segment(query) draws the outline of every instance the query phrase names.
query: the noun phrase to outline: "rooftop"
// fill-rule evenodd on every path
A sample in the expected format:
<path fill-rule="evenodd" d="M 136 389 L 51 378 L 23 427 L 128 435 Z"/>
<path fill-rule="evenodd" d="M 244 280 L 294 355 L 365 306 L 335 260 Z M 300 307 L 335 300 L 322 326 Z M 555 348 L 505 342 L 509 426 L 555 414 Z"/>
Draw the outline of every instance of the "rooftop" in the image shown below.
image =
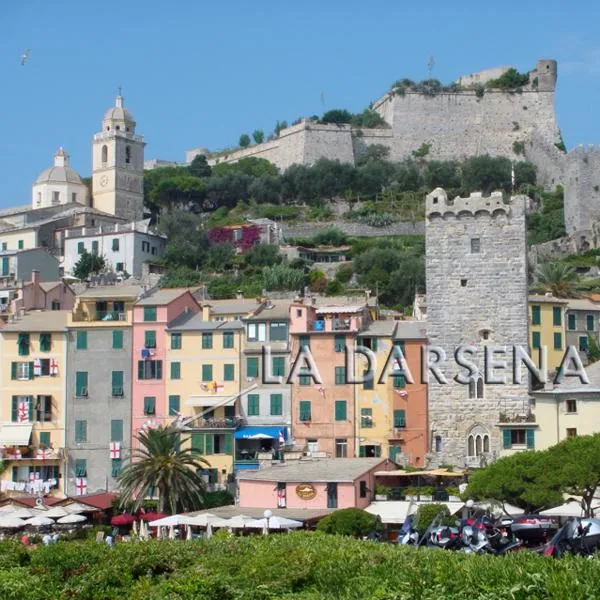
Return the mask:
<path fill-rule="evenodd" d="M 32 311 L 27 313 L 21 318 L 13 322 L 9 322 L 2 330 L 2 332 L 40 332 L 65 331 L 68 317 L 72 311 L 62 310 L 57 311 Z"/>
<path fill-rule="evenodd" d="M 156 306 L 167 305 L 184 294 L 193 292 L 196 288 L 165 288 L 156 291 L 145 297 L 139 300 L 136 304 L 143 306 Z"/>
<path fill-rule="evenodd" d="M 568 304 L 567 308 L 570 310 L 600 311 L 600 304 L 591 300 L 587 298 L 583 298 L 581 299 L 568 299 Z"/>
<path fill-rule="evenodd" d="M 168 324 L 167 330 L 172 331 L 232 331 L 244 329 L 244 325 L 239 320 L 229 321 L 202 320 L 202 313 L 193 313 L 189 312 L 181 315 Z"/>
<path fill-rule="evenodd" d="M 290 307 L 292 303 L 290 300 L 276 300 L 259 307 L 257 311 L 245 320 L 251 321 L 278 320 L 289 320 L 290 316 Z"/>
<path fill-rule="evenodd" d="M 239 471 L 238 480 L 274 481 L 283 482 L 352 482 L 365 473 L 375 467 L 385 464 L 386 459 L 378 458 L 338 458 L 334 459 L 304 459 L 250 472 Z"/>
<path fill-rule="evenodd" d="M 185 514 L 196 516 L 204 513 L 208 513 L 223 518 L 231 518 L 240 515 L 258 519 L 264 517 L 265 508 L 246 508 L 233 505 L 227 505 L 189 513 Z M 322 518 L 336 509 L 297 509 L 289 508 L 281 509 L 273 508 L 269 509 L 273 516 L 284 517 L 304 522 Z"/>
<path fill-rule="evenodd" d="M 546 294 L 544 295 L 529 295 L 528 299 L 530 303 L 531 302 L 540 303 L 565 304 L 569 304 L 569 300 L 562 298 L 555 297 L 550 294 Z"/>
<path fill-rule="evenodd" d="M 326 305 L 326 306 L 317 307 L 316 314 L 346 313 L 344 314 L 353 313 L 359 313 L 363 311 L 366 305 Z"/>
<path fill-rule="evenodd" d="M 600 393 L 600 361 L 589 364 L 585 367 L 585 371 L 590 383 L 584 383 L 577 377 L 565 377 L 561 383 L 555 384 L 551 388 L 533 392 L 536 397 L 539 394 L 568 393 Z"/>
<path fill-rule="evenodd" d="M 207 305 L 211 307 L 211 312 L 215 315 L 222 315 L 237 314 L 244 316 L 251 314 L 258 309 L 260 305 L 256 299 L 251 299 L 237 298 L 235 299 L 209 300 L 199 301 L 203 305 Z"/>
<path fill-rule="evenodd" d="M 427 334 L 426 324 L 424 321 L 410 320 L 404 320 L 400 321 L 396 321 L 395 339 L 427 339 Z"/>
<path fill-rule="evenodd" d="M 85 292 L 78 295 L 78 297 L 86 300 L 122 298 L 135 299 L 141 295 L 143 291 L 143 286 L 139 285 L 112 285 L 108 286 L 89 287 Z"/>

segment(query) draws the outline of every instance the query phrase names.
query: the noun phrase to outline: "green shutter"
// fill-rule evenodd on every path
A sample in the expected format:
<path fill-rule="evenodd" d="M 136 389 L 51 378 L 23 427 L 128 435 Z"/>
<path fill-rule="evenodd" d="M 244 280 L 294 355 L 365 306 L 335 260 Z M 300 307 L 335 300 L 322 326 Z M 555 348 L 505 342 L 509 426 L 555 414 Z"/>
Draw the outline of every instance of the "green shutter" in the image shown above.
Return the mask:
<path fill-rule="evenodd" d="M 159 361 L 155 361 L 156 365 L 155 376 L 156 374 L 155 379 L 162 379 L 162 360 L 157 360 Z"/>
<path fill-rule="evenodd" d="M 377 352 L 378 348 L 378 341 L 376 337 L 372 337 L 374 338 L 371 338 L 371 349 L 373 352 Z"/>
<path fill-rule="evenodd" d="M 532 348 L 535 349 L 539 349 L 541 346 L 541 341 L 540 336 L 541 336 L 540 332 L 532 332 Z"/>
<path fill-rule="evenodd" d="M 182 347 L 182 342 L 181 333 L 172 333 L 171 336 L 171 349 L 181 349 Z"/>
<path fill-rule="evenodd" d="M 568 316 L 568 326 L 569 330 L 575 330 L 577 325 L 576 313 L 569 313 Z"/>
<path fill-rule="evenodd" d="M 589 331 L 594 331 L 595 327 L 595 319 L 594 315 L 587 315 L 586 318 L 586 329 Z"/>
<path fill-rule="evenodd" d="M 39 433 L 39 442 L 41 446 L 49 447 L 51 444 L 51 436 L 50 432 L 44 431 Z"/>
<path fill-rule="evenodd" d="M 138 380 L 144 380 L 145 378 L 145 361 L 143 360 L 139 360 L 138 363 Z"/>
<path fill-rule="evenodd" d="M 299 421 L 311 421 L 311 401 L 300 401 L 299 406 Z"/>
<path fill-rule="evenodd" d="M 335 367 L 335 384 L 338 385 L 344 385 L 346 382 L 346 372 L 345 367 Z"/>
<path fill-rule="evenodd" d="M 347 402 L 344 400 L 335 400 L 335 421 L 347 421 Z"/>
<path fill-rule="evenodd" d="M 273 416 L 282 416 L 282 394 L 270 394 L 270 414 Z"/>
<path fill-rule="evenodd" d="M 76 349 L 81 350 L 87 349 L 87 332 L 85 331 L 77 331 L 76 334 Z"/>
<path fill-rule="evenodd" d="M 154 330 L 148 330 L 146 331 L 145 332 L 145 347 L 148 348 L 156 348 L 156 331 Z"/>
<path fill-rule="evenodd" d="M 169 409 L 168 413 L 170 417 L 178 414 L 180 410 L 180 395 L 169 395 L 168 400 L 168 405 Z"/>
<path fill-rule="evenodd" d="M 232 434 L 225 434 L 224 437 L 224 453 L 228 455 L 232 455 L 233 453 L 233 438 Z"/>
<path fill-rule="evenodd" d="M 17 422 L 18 420 L 18 402 L 19 404 L 18 396 L 12 396 L 11 417 L 11 421 L 13 422 Z"/>
<path fill-rule="evenodd" d="M 111 473 L 112 477 L 117 477 L 120 475 L 121 469 L 121 459 L 112 459 L 111 463 Z"/>
<path fill-rule="evenodd" d="M 214 435 L 212 434 L 207 434 L 206 437 L 206 455 L 212 455 L 214 452 Z"/>
<path fill-rule="evenodd" d="M 360 446 L 359 449 L 359 457 L 365 457 L 366 455 L 366 447 L 364 446 Z"/>
<path fill-rule="evenodd" d="M 119 330 L 113 330 L 112 335 L 112 348 L 115 349 L 122 349 L 123 347 L 123 331 Z"/>
<path fill-rule="evenodd" d="M 363 389 L 366 390 L 373 390 L 374 388 L 374 380 L 375 376 L 373 372 L 374 371 L 363 371 Z"/>
<path fill-rule="evenodd" d="M 532 325 L 540 325 L 541 323 L 541 310 L 539 305 L 535 305 L 531 307 L 532 319 Z"/>
<path fill-rule="evenodd" d="M 389 446 L 389 459 L 395 462 L 397 460 L 398 456 L 401 452 L 401 448 L 398 446 Z"/>
<path fill-rule="evenodd" d="M 208 332 L 203 332 L 202 335 L 202 349 L 212 349 L 213 345 L 212 340 L 213 336 L 212 333 Z"/>
<path fill-rule="evenodd" d="M 506 449 L 510 449 L 512 446 L 512 433 L 510 429 L 504 429 L 503 432 L 503 448 Z"/>
<path fill-rule="evenodd" d="M 2 276 L 8 276 L 9 274 L 9 258 L 7 257 L 3 257 L 2 260 Z"/>
<path fill-rule="evenodd" d="M 305 368 L 301 368 L 299 372 L 299 385 L 301 385 L 306 386 L 311 385 L 312 379 L 311 375 L 309 370 Z"/>
<path fill-rule="evenodd" d="M 79 459 L 75 459 L 75 476 L 78 477 L 86 477 L 87 475 L 87 460 L 78 458 Z"/>
<path fill-rule="evenodd" d="M 147 415 L 154 415 L 156 412 L 156 398 L 154 397 L 144 397 L 144 414 Z"/>
<path fill-rule="evenodd" d="M 180 362 L 171 362 L 170 365 L 170 377 L 172 380 L 176 380 L 181 378 L 181 367 Z"/>
<path fill-rule="evenodd" d="M 78 443 L 87 441 L 87 420 L 75 420 L 75 442 Z"/>
<path fill-rule="evenodd" d="M 361 428 L 373 428 L 372 410 L 371 408 L 361 408 Z"/>
<path fill-rule="evenodd" d="M 212 364 L 203 364 L 202 367 L 202 381 L 207 382 L 209 382 L 213 380 L 213 369 Z"/>
<path fill-rule="evenodd" d="M 28 377 L 30 380 L 34 379 L 34 362 L 32 361 L 28 363 Z"/>
<path fill-rule="evenodd" d="M 25 356 L 29 355 L 29 349 L 30 343 L 29 334 L 24 334 L 19 334 L 17 343 L 18 345 L 18 354 L 21 356 Z"/>
<path fill-rule="evenodd" d="M 251 377 L 255 378 L 258 377 L 258 358 L 254 357 L 251 357 L 247 358 L 247 377 Z"/>
<path fill-rule="evenodd" d="M 344 352 L 345 344 L 345 336 L 343 335 L 336 334 L 334 340 L 334 351 L 337 352 Z"/>
<path fill-rule="evenodd" d="M 123 395 L 124 391 L 124 380 L 123 371 L 112 371 L 112 396 L 118 396 Z"/>
<path fill-rule="evenodd" d="M 206 447 L 205 441 L 206 435 L 202 433 L 192 433 L 191 438 L 191 447 L 194 452 L 201 454 L 205 454 L 205 445 Z"/>
<path fill-rule="evenodd" d="M 156 321 L 156 307 L 152 306 L 145 306 L 144 309 L 143 314 L 144 312 L 144 319 L 143 317 L 144 322 L 152 322 Z"/>
<path fill-rule="evenodd" d="M 223 335 L 223 348 L 226 349 L 230 349 L 234 348 L 234 336 L 233 332 L 224 332 Z"/>
<path fill-rule="evenodd" d="M 401 428 L 406 427 L 406 421 L 405 410 L 394 410 L 394 427 L 397 428 Z"/>
<path fill-rule="evenodd" d="M 75 385 L 76 389 L 76 396 L 82 396 L 87 395 L 88 391 L 88 372 L 76 372 L 76 381 Z"/>
<path fill-rule="evenodd" d="M 40 349 L 41 352 L 49 352 L 51 349 L 51 334 L 49 333 L 41 333 L 39 337 Z"/>
<path fill-rule="evenodd" d="M 554 333 L 553 336 L 554 350 L 558 350 L 562 349 L 562 333 Z"/>
<path fill-rule="evenodd" d="M 404 374 L 398 374 L 393 376 L 393 387 L 396 388 L 405 388 L 406 384 L 405 378 Z"/>
<path fill-rule="evenodd" d="M 273 376 L 285 376 L 285 359 L 282 357 L 272 357 L 272 371 Z"/>
<path fill-rule="evenodd" d="M 300 349 L 310 349 L 310 336 L 306 335 L 302 335 L 300 336 L 299 337 L 299 341 Z"/>
<path fill-rule="evenodd" d="M 260 396 L 257 394 L 248 394 L 247 398 L 248 408 L 248 416 L 258 416 L 260 412 Z"/>
<path fill-rule="evenodd" d="M 12 380 L 16 380 L 17 378 L 17 363 L 15 362 L 11 362 L 11 378 Z"/>
<path fill-rule="evenodd" d="M 234 381 L 235 379 L 235 368 L 234 364 L 225 364 L 224 367 L 224 381 Z"/>
<path fill-rule="evenodd" d="M 561 326 L 562 322 L 562 308 L 560 307 L 553 307 L 553 325 L 556 326 Z"/>
<path fill-rule="evenodd" d="M 533 429 L 527 429 L 526 432 L 526 438 L 527 448 L 530 449 L 535 449 L 535 430 Z"/>
<path fill-rule="evenodd" d="M 123 441 L 123 420 L 119 419 L 112 419 L 111 422 L 111 442 L 119 442 Z"/>

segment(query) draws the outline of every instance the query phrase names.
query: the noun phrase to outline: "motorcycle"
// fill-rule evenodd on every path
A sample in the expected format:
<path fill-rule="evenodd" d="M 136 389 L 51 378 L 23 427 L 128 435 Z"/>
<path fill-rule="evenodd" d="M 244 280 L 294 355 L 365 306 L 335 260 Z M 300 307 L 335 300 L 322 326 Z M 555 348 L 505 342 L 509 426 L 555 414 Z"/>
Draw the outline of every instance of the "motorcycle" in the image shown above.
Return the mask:
<path fill-rule="evenodd" d="M 558 558 L 568 553 L 585 556 L 591 556 L 600 550 L 600 519 L 592 518 L 579 518 L 570 518 L 556 533 L 543 550 L 544 555 Z"/>

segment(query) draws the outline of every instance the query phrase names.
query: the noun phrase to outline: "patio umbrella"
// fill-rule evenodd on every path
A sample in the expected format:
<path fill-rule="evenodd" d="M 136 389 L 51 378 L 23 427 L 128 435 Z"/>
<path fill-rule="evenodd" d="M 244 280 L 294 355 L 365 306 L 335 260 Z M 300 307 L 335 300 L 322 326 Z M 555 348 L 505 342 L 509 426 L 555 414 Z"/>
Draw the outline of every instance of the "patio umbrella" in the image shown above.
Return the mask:
<path fill-rule="evenodd" d="M 37 516 L 26 520 L 24 525 L 39 527 L 41 526 L 54 525 L 54 520 L 49 517 Z"/>
<path fill-rule="evenodd" d="M 52 518 L 57 518 L 64 517 L 70 514 L 65 508 L 61 507 L 53 507 L 45 510 L 43 509 L 31 509 L 32 516 L 42 516 Z"/>
<path fill-rule="evenodd" d="M 25 521 L 19 518 L 14 517 L 10 514 L 0 518 L 0 528 L 19 528 L 25 526 Z"/>
<path fill-rule="evenodd" d="M 20 508 L 17 508 L 13 511 L 9 513 L 11 517 L 14 517 L 23 519 L 27 519 L 32 517 L 36 515 L 30 509 L 22 507 L 18 507 Z"/>
<path fill-rule="evenodd" d="M 172 525 L 170 526 L 169 527 L 168 538 L 171 540 L 175 540 L 176 538 L 175 533 L 175 529 L 173 525 Z"/>
<path fill-rule="evenodd" d="M 148 525 L 151 527 L 167 527 L 185 525 L 189 524 L 190 517 L 183 515 L 172 515 L 160 519 L 149 522 Z"/>
<path fill-rule="evenodd" d="M 6 504 L 0 507 L 0 513 L 11 513 L 16 510 L 16 509 L 15 505 L 11 504 Z"/>
<path fill-rule="evenodd" d="M 268 524 L 266 518 L 258 519 L 253 519 L 245 523 L 246 528 L 269 530 L 274 529 L 295 529 L 303 526 L 303 522 L 283 517 L 273 516 L 268 519 Z"/>
<path fill-rule="evenodd" d="M 70 514 L 57 519 L 56 524 L 71 524 L 84 522 L 88 519 L 85 516 L 76 514 Z"/>
<path fill-rule="evenodd" d="M 148 531 L 146 522 L 142 520 L 139 525 L 139 535 L 140 539 L 146 539 L 148 535 Z"/>
<path fill-rule="evenodd" d="M 212 537 L 213 533 L 212 525 L 210 522 L 207 524 L 206 531 L 206 537 L 207 539 Z"/>
<path fill-rule="evenodd" d="M 69 513 L 77 513 L 94 512 L 98 510 L 97 508 L 78 502 L 73 502 L 62 507 Z"/>
<path fill-rule="evenodd" d="M 560 506 L 545 510 L 540 512 L 540 515 L 556 517 L 581 517 L 583 513 L 582 507 L 580 503 L 576 501 L 571 501 L 573 502 L 568 502 Z"/>
<path fill-rule="evenodd" d="M 133 515 L 125 514 L 122 514 L 111 517 L 111 525 L 118 526 L 124 526 L 131 525 L 135 521 L 135 517 Z"/>
<path fill-rule="evenodd" d="M 149 512 L 139 515 L 139 519 L 145 520 L 146 522 L 150 522 L 165 518 L 169 516 L 167 513 L 161 512 Z"/>
<path fill-rule="evenodd" d="M 244 515 L 237 515 L 233 517 L 225 520 L 227 522 L 223 526 L 233 529 L 240 528 L 244 528 L 247 523 L 253 520 L 251 517 Z"/>

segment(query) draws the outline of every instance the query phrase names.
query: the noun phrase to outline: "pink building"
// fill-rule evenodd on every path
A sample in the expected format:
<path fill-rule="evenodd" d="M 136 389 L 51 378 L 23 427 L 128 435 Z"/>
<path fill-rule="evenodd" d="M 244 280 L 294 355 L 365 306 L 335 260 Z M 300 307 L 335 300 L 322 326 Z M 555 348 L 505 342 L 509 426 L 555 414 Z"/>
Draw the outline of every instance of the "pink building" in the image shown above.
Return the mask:
<path fill-rule="evenodd" d="M 167 326 L 183 314 L 196 313 L 202 310 L 189 289 L 163 289 L 155 292 L 139 300 L 133 307 L 133 332 L 132 431 L 132 446 L 136 444 L 135 440 L 141 427 L 163 424 L 169 420 L 166 393 L 167 363 L 166 359 L 168 338 L 166 331 Z"/>
<path fill-rule="evenodd" d="M 393 470 L 397 467 L 389 460 L 378 458 L 348 458 L 346 459 L 302 459 L 255 471 L 242 471 L 238 473 L 239 509 L 250 508 L 328 509 L 338 509 L 355 507 L 365 509 L 375 498 L 375 471 Z"/>

